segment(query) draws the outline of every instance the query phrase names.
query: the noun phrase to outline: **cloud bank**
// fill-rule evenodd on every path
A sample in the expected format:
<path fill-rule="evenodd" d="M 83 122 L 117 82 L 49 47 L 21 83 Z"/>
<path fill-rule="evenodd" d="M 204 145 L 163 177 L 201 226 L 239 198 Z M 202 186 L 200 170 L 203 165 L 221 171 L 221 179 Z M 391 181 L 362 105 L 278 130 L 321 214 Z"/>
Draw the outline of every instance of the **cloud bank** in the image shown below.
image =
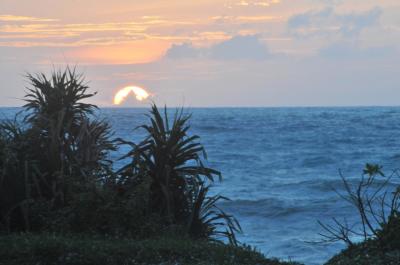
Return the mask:
<path fill-rule="evenodd" d="M 302 37 L 322 36 L 326 35 L 339 34 L 346 37 L 352 37 L 357 36 L 365 29 L 378 23 L 383 11 L 380 7 L 375 7 L 369 10 L 363 12 L 341 13 L 337 12 L 333 7 L 328 7 L 318 11 L 310 11 L 292 16 L 288 21 L 288 27 L 291 34 L 295 36 Z"/>
<path fill-rule="evenodd" d="M 226 61 L 227 60 L 264 60 L 270 57 L 271 55 L 267 48 L 256 35 L 252 35 L 240 36 L 231 37 L 231 39 L 218 43 L 206 48 L 196 48 L 191 43 L 173 44 L 170 49 L 167 50 L 165 57 L 169 59 L 179 59 L 198 58 L 220 60 Z"/>

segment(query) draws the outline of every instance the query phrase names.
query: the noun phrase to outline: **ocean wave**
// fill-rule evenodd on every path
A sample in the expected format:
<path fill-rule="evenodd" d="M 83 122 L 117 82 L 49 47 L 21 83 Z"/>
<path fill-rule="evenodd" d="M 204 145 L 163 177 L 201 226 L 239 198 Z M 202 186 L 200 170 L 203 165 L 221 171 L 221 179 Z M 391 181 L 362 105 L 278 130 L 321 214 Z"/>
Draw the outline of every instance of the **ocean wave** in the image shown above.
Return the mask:
<path fill-rule="evenodd" d="M 302 164 L 302 166 L 307 167 L 312 167 L 326 165 L 333 164 L 337 161 L 331 157 L 323 156 L 314 156 L 316 157 L 311 157 L 303 159 Z"/>
<path fill-rule="evenodd" d="M 246 217 L 257 216 L 267 218 L 276 218 L 294 215 L 302 214 L 306 212 L 315 212 L 316 206 L 319 209 L 327 208 L 332 204 L 322 200 L 287 200 L 279 199 L 275 198 L 265 198 L 257 200 L 237 200 L 227 201 L 220 204 L 224 209 L 230 210 L 242 216 L 248 216 Z M 336 202 L 336 200 L 332 200 L 332 202 Z"/>
<path fill-rule="evenodd" d="M 335 190 L 341 190 L 345 187 L 343 187 L 343 182 L 340 178 L 338 174 L 336 179 L 328 179 L 321 177 L 317 180 L 313 179 L 308 180 L 304 180 L 290 183 L 280 184 L 275 184 L 276 188 L 284 189 L 289 190 L 299 188 L 303 189 L 303 190 L 308 192 L 312 191 L 317 192 L 330 192 Z"/>

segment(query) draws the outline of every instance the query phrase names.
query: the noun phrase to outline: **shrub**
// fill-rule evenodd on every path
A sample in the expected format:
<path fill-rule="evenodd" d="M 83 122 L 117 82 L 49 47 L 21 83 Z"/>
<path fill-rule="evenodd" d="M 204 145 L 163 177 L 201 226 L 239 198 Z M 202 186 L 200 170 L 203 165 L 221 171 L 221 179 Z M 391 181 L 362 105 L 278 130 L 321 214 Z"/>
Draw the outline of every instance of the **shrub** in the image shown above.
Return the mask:
<path fill-rule="evenodd" d="M 188 131 L 190 127 L 187 123 L 191 115 L 184 115 L 182 111 L 176 112 L 171 124 L 165 107 L 163 116 L 154 104 L 149 115 L 150 125 L 141 126 L 147 133 L 145 140 L 138 144 L 120 139 L 119 143 L 130 145 L 132 149 L 129 153 L 122 157 L 122 159 L 130 158 L 131 162 L 119 170 L 120 182 L 128 186 L 148 179 L 150 183 L 149 188 L 149 207 L 151 211 L 163 217 L 167 225 L 179 225 L 185 227 L 188 233 L 194 237 L 209 238 L 222 235 L 227 236 L 233 244 L 237 242 L 234 233 L 240 231 L 240 226 L 234 218 L 217 208 L 216 203 L 223 198 L 218 196 L 207 198 L 208 188 L 204 185 L 207 181 L 212 183 L 215 177 L 221 178 L 220 172 L 205 166 L 203 159 L 206 155 L 204 148 L 198 141 L 198 135 L 189 136 Z M 222 233 L 218 227 L 227 225 L 227 230 Z"/>
<path fill-rule="evenodd" d="M 228 246 L 223 244 L 211 243 L 203 241 L 195 241 L 185 238 L 173 237 L 175 238 L 160 237 L 143 240 L 135 240 L 108 238 L 92 236 L 60 236 L 48 234 L 35 235 L 31 234 L 4 236 L 0 238 L 0 265 L 38 264 L 83 265 L 95 264 L 100 265 L 142 265 L 157 264 L 174 265 L 178 264 L 187 265 L 278 265 L 300 264 L 282 262 L 265 258 L 262 254 L 249 248 Z"/>
<path fill-rule="evenodd" d="M 24 107 L 28 114 L 25 119 L 30 125 L 29 133 L 32 146 L 30 150 L 37 161 L 42 175 L 42 195 L 48 199 L 55 200 L 55 203 L 64 204 L 68 196 L 73 193 L 75 188 L 83 187 L 99 176 L 103 176 L 105 172 L 110 172 L 112 162 L 107 160 L 108 152 L 115 149 L 113 143 L 109 140 L 111 135 L 110 128 L 105 121 L 91 120 L 92 114 L 97 107 L 91 104 L 83 103 L 82 100 L 87 99 L 95 95 L 86 92 L 88 88 L 84 83 L 84 79 L 73 70 L 68 68 L 64 71 L 53 72 L 51 79 L 42 74 L 36 76 L 28 75 L 32 88 L 28 89 L 26 97 L 27 103 Z"/>
<path fill-rule="evenodd" d="M 29 148 L 26 131 L 15 121 L 5 121 L 0 124 L 0 228 L 8 231 L 25 227 L 29 228 L 28 211 L 28 198 L 32 190 L 30 184 L 29 179 L 35 179 L 36 175 L 36 167 L 29 153 L 25 151 Z"/>
<path fill-rule="evenodd" d="M 204 183 L 201 183 L 193 198 L 192 197 L 193 204 L 190 217 L 187 222 L 189 235 L 195 238 L 208 239 L 212 239 L 227 238 L 232 245 L 237 245 L 236 233 L 240 233 L 241 229 L 240 225 L 236 219 L 231 215 L 227 214 L 217 206 L 217 203 L 222 200 L 229 200 L 228 198 L 218 195 L 207 197 L 208 192 L 210 187 L 205 185 Z"/>
<path fill-rule="evenodd" d="M 342 222 L 334 218 L 334 225 L 328 225 L 320 223 L 326 232 L 321 234 L 328 242 L 339 241 L 344 241 L 350 248 L 356 245 L 352 238 L 361 236 L 365 242 L 374 241 L 376 246 L 382 249 L 393 250 L 393 249 L 400 250 L 400 217 L 399 213 L 400 205 L 400 186 L 395 185 L 394 189 L 391 183 L 392 178 L 400 176 L 396 170 L 390 176 L 386 176 L 382 171 L 382 166 L 367 164 L 360 180 L 354 187 L 341 174 L 346 193 L 344 194 L 337 193 L 355 208 L 359 217 L 359 223 L 353 224 L 348 224 L 346 220 Z"/>
<path fill-rule="evenodd" d="M 170 233 L 182 234 L 193 238 L 217 240 L 224 236 L 233 244 L 238 243 L 234 234 L 241 231 L 240 225 L 234 217 L 227 214 L 217 206 L 218 201 L 227 199 L 221 196 L 208 196 L 209 187 L 216 178 L 221 179 L 221 173 L 205 165 L 206 155 L 204 148 L 198 141 L 199 137 L 188 135 L 190 115 L 183 114 L 183 110 L 177 112 L 170 123 L 166 107 L 163 115 L 154 104 L 149 115 L 150 125 L 141 126 L 149 135 L 139 144 L 119 139 L 119 144 L 129 144 L 133 149 L 121 159 L 130 158 L 130 162 L 117 172 L 113 172 L 112 163 L 108 158 L 109 152 L 116 150 L 116 141 L 112 140 L 111 127 L 103 120 L 97 120 L 94 115 L 97 107 L 81 101 L 96 95 L 87 92 L 88 88 L 82 77 L 68 67 L 65 71 L 53 72 L 50 78 L 42 74 L 28 76 L 31 86 L 27 92 L 25 109 L 24 127 L 15 122 L 6 122 L 0 125 L 0 219 L 3 231 L 44 231 L 62 233 L 97 233 L 119 237 L 125 236 L 139 238 L 151 235 Z"/>
<path fill-rule="evenodd" d="M 80 102 L 95 95 L 87 93 L 88 87 L 83 84 L 83 78 L 68 68 L 63 72 L 54 72 L 49 79 L 43 74 L 35 76 L 27 75 L 32 87 L 28 89 L 26 98 L 24 126 L 10 122 L 4 122 L 0 127 L 0 167 L 1 172 L 0 191 L 0 219 L 5 230 L 31 230 L 31 217 L 35 217 L 36 213 L 29 213 L 30 208 L 38 210 L 43 205 L 42 213 L 60 209 L 68 205 L 75 193 L 94 189 L 98 180 L 103 178 L 110 173 L 112 164 L 107 158 L 110 151 L 115 150 L 115 146 L 110 139 L 111 133 L 110 128 L 106 122 L 93 119 L 94 105 Z"/>

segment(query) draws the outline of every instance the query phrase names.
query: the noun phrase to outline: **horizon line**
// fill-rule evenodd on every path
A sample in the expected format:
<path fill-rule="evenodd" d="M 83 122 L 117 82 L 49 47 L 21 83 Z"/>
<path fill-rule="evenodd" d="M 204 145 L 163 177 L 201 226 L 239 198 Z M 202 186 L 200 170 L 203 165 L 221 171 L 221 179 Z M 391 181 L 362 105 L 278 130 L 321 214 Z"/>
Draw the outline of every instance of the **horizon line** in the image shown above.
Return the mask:
<path fill-rule="evenodd" d="M 400 107 L 400 103 L 399 105 L 288 105 L 266 106 L 233 106 L 227 105 L 229 106 L 168 106 L 167 104 L 167 108 L 183 108 L 204 109 L 231 108 L 244 108 L 248 109 L 255 108 L 384 108 L 382 107 L 391 108 L 389 107 L 395 108 Z M 150 108 L 150 104 L 149 106 L 129 106 L 131 107 L 125 106 L 96 106 L 100 109 L 145 109 Z M 23 108 L 23 106 L 0 106 L 0 108 Z M 165 107 L 165 104 L 161 105 Z"/>

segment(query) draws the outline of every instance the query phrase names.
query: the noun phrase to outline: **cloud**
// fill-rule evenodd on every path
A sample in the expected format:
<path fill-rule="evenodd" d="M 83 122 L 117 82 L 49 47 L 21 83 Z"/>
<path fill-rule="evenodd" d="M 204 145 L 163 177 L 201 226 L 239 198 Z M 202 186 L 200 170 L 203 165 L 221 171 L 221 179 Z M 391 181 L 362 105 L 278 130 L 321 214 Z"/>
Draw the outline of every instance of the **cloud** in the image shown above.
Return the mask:
<path fill-rule="evenodd" d="M 357 45 L 349 43 L 336 43 L 323 48 L 319 51 L 319 55 L 324 58 L 337 59 L 353 60 L 358 59 L 368 59 L 387 58 L 392 55 L 396 55 L 396 51 L 393 47 L 387 46 L 383 46 L 363 48 L 357 46 Z"/>
<path fill-rule="evenodd" d="M 341 14 L 342 13 L 337 13 L 335 9 L 331 7 L 326 8 L 318 11 L 309 11 L 305 13 L 295 15 L 290 18 L 287 25 L 290 33 L 299 37 L 324 36 L 324 35 L 337 34 L 344 36 L 356 36 L 365 29 L 378 23 L 379 20 L 383 12 L 379 6 L 366 11 L 356 13 L 356 12 Z"/>
<path fill-rule="evenodd" d="M 239 1 L 229 1 L 224 5 L 228 8 L 231 9 L 235 7 L 247 7 L 245 8 L 253 7 L 257 8 L 262 7 L 269 7 L 273 5 L 278 4 L 282 1 L 280 0 L 261 0 L 263 1 L 258 0 L 254 1 L 255 0 L 241 0 Z"/>
<path fill-rule="evenodd" d="M 332 5 L 336 5 L 341 4 L 345 2 L 345 0 L 314 0 L 312 1 L 319 4 L 324 3 L 322 4 Z"/>
<path fill-rule="evenodd" d="M 58 21 L 57 19 L 41 18 L 26 16 L 7 15 L 0 15 L 0 22 L 51 22 Z"/>
<path fill-rule="evenodd" d="M 218 60 L 263 60 L 269 58 L 270 54 L 267 48 L 259 39 L 257 35 L 245 35 L 243 36 L 239 35 L 206 48 L 195 48 L 191 43 L 175 44 L 167 51 L 165 57 L 171 59 L 196 58 L 202 58 Z"/>
<path fill-rule="evenodd" d="M 199 57 L 201 54 L 201 49 L 193 47 L 191 43 L 185 43 L 181 44 L 173 44 L 167 51 L 165 56 L 168 58 L 177 59 L 192 58 Z"/>
<path fill-rule="evenodd" d="M 0 46 L 21 47 L 37 46 L 50 47 L 62 47 L 100 45 L 112 45 L 124 43 L 131 43 L 137 40 L 148 39 L 157 39 L 161 40 L 180 39 L 184 38 L 186 41 L 190 36 L 184 36 L 172 35 L 160 33 L 153 29 L 166 25 L 170 27 L 188 27 L 194 23 L 186 20 L 161 19 L 159 16 L 148 16 L 123 22 L 72 23 L 63 23 L 60 21 L 52 19 L 9 15 L 0 15 Z"/>
<path fill-rule="evenodd" d="M 254 23 L 262 23 L 274 21 L 283 21 L 283 17 L 282 16 L 262 15 L 257 15 L 237 16 L 230 16 L 224 15 L 226 16 L 215 16 L 210 18 L 216 23 L 219 24 L 226 23 L 233 24 Z"/>
<path fill-rule="evenodd" d="M 265 45 L 261 43 L 257 36 L 253 35 L 249 35 L 247 36 L 238 36 L 231 38 L 231 39 L 215 45 L 211 47 L 210 52 L 211 58 L 218 59 L 226 60 L 239 59 L 251 59 L 255 60 L 266 59 L 269 54 Z"/>

